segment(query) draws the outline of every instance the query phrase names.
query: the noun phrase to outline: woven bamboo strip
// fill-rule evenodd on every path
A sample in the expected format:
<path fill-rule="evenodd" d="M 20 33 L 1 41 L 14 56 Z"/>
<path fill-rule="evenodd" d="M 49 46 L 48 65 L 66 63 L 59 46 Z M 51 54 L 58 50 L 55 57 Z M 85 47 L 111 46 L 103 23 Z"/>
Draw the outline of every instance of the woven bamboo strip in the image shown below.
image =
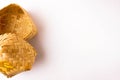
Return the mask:
<path fill-rule="evenodd" d="M 25 9 L 21 8 L 19 5 L 15 4 L 11 4 L 7 6 L 0 10 L 0 34 L 9 33 L 14 33 L 18 35 L 20 37 L 21 37 L 26 40 L 31 39 L 37 32 L 36 27 L 34 23 Z"/>
<path fill-rule="evenodd" d="M 30 70 L 33 64 L 35 59 L 36 53 L 35 49 L 27 42 L 21 38 L 16 35 L 17 34 L 5 33 L 7 34 L 0 35 L 0 71 L 8 77 L 11 77 L 21 72 L 25 71 Z"/>

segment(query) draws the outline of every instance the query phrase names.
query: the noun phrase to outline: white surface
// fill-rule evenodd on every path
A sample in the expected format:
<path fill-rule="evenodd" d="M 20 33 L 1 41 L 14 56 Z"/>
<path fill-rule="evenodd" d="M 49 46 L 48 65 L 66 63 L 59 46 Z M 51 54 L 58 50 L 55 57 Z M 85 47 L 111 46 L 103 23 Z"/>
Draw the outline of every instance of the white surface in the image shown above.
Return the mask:
<path fill-rule="evenodd" d="M 38 52 L 38 55 L 35 63 L 31 71 L 25 72 L 17 75 L 10 79 L 8 79 L 0 73 L 0 80 L 120 80 L 120 1 L 118 0 L 0 0 L 0 6 L 1 8 L 11 3 L 17 3 L 26 9 L 31 15 L 33 19 L 37 26 L 39 32 L 38 34 L 31 42 L 36 48 Z M 40 57 L 41 54 L 44 57 Z"/>

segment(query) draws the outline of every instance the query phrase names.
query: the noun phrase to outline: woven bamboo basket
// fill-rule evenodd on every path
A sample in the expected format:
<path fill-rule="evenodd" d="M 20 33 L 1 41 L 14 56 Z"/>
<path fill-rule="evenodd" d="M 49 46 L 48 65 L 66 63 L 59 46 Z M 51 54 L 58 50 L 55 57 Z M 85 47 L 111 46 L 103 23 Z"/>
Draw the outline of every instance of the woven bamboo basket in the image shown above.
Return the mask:
<path fill-rule="evenodd" d="M 7 76 L 7 77 L 11 77 L 21 72 L 26 71 L 31 69 L 35 59 L 36 53 L 36 52 L 32 46 L 24 40 L 21 38 L 16 36 L 16 34 L 6 33 L 7 34 L 0 35 L 0 72 L 1 72 Z"/>
<path fill-rule="evenodd" d="M 23 39 L 27 40 L 33 37 L 36 33 L 37 32 L 36 27 L 34 23 L 25 9 L 21 8 L 19 5 L 15 4 L 11 4 L 7 6 L 0 10 L 0 34 L 9 33 L 14 33 L 18 35 L 18 36 L 23 38 Z"/>

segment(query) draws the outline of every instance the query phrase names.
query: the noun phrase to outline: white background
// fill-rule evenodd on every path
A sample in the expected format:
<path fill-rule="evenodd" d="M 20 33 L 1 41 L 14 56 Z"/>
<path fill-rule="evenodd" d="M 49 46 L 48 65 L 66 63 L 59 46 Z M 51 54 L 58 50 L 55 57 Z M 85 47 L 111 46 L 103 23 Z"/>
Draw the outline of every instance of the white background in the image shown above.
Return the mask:
<path fill-rule="evenodd" d="M 37 36 L 32 40 L 30 41 L 32 45 L 37 49 L 38 55 L 31 71 L 21 73 L 9 79 L 7 79 L 4 75 L 0 74 L 0 80 L 120 80 L 120 1 L 118 0 L 0 0 L 0 8 L 1 8 L 11 3 L 16 3 L 20 5 L 28 11 L 37 26 L 38 32 Z"/>

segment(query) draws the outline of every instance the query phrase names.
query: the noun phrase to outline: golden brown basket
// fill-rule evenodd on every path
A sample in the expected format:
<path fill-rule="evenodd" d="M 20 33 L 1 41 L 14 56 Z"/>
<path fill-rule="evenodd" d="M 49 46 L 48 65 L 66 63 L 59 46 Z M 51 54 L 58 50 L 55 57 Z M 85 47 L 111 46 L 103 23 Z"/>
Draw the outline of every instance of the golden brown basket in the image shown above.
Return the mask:
<path fill-rule="evenodd" d="M 9 5 L 4 8 L 0 10 L 0 34 L 9 33 L 14 33 L 18 35 L 18 36 L 23 38 L 24 39 L 29 39 L 33 37 L 36 33 L 37 32 L 36 27 L 32 20 L 26 11 L 18 5 L 16 4 L 11 4 Z"/>
<path fill-rule="evenodd" d="M 32 46 L 27 42 L 21 38 L 16 36 L 16 34 L 6 33 L 7 34 L 0 35 L 0 71 L 8 77 L 11 77 L 23 71 L 25 71 L 30 70 L 34 62 L 36 54 L 36 52 Z"/>

